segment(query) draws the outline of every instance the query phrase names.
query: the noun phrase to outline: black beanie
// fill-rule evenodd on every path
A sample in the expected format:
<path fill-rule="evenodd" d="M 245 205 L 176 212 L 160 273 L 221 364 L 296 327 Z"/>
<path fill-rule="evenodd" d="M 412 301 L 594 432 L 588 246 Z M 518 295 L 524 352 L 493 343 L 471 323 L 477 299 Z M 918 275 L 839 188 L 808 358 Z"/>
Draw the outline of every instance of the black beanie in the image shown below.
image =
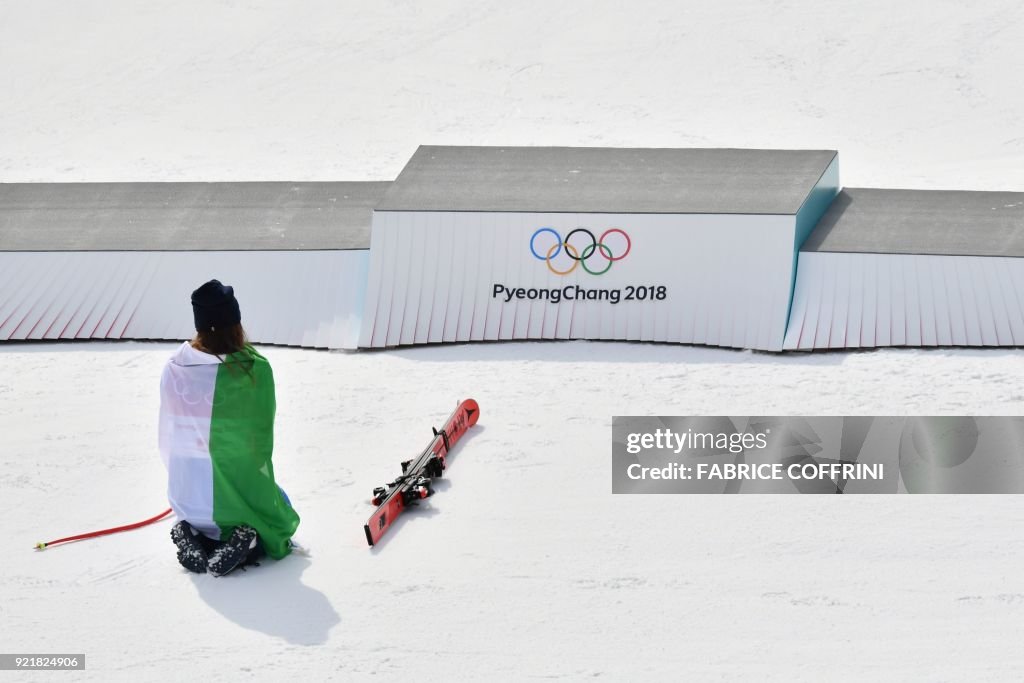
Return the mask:
<path fill-rule="evenodd" d="M 218 327 L 225 328 L 237 324 L 241 321 L 239 304 L 234 296 L 233 287 L 222 285 L 217 279 L 207 282 L 193 292 L 191 298 L 194 315 L 195 327 L 197 331 L 208 331 Z"/>

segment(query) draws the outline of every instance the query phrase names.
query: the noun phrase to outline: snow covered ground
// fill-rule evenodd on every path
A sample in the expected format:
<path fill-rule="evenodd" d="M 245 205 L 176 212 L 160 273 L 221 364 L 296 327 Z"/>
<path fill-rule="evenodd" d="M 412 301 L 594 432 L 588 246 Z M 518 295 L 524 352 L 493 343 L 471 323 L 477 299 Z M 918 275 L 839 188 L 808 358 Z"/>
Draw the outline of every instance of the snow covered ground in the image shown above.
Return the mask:
<path fill-rule="evenodd" d="M 419 144 L 761 147 L 840 149 L 842 180 L 849 186 L 1020 190 L 1024 185 L 1024 90 L 1019 85 L 1024 8 L 1018 0 L 965 3 L 955 0 L 826 0 L 732 0 L 728 2 L 485 0 L 296 1 L 182 0 L 138 3 L 127 0 L 0 0 L 0 78 L 5 96 L 0 112 L 0 176 L 4 181 L 393 179 Z"/>
<path fill-rule="evenodd" d="M 277 473 L 303 516 L 298 538 L 313 551 L 222 579 L 187 575 L 176 565 L 166 522 L 137 532 L 33 552 L 35 541 L 142 519 L 164 509 L 164 477 L 155 446 L 158 373 L 173 343 L 3 344 L 0 348 L 0 538 L 8 548 L 0 575 L 0 619 L 4 652 L 85 652 L 88 669 L 60 680 L 520 680 L 542 678 L 625 680 L 1019 680 L 1024 672 L 1018 634 L 1024 619 L 1024 509 L 1014 496 L 611 496 L 611 416 L 618 414 L 1020 414 L 1024 406 L 1024 359 L 1014 350 L 908 350 L 780 356 L 710 349 L 615 343 L 484 344 L 351 354 L 264 347 L 278 380 Z M 667 3 L 309 2 L 37 2 L 0 0 L 0 181 L 323 179 L 392 179 L 417 144 L 545 144 L 839 148 L 845 185 L 1024 190 L 1024 90 L 1018 87 L 1024 14 L 1019 2 L 736 2 L 666 8 Z M 469 396 L 481 402 L 482 420 L 455 452 L 439 494 L 369 551 L 361 534 L 371 488 L 394 476 L 399 461 L 418 451 L 457 399 Z"/>
<path fill-rule="evenodd" d="M 186 574 L 175 561 L 166 523 L 135 532 L 33 553 L 34 541 L 145 518 L 163 508 L 163 470 L 154 446 L 158 372 L 174 345 L 159 343 L 20 344 L 2 347 L 0 374 L 4 538 L 9 548 L 0 581 L 7 649 L 86 652 L 93 680 L 185 679 L 213 675 L 347 680 L 359 674 L 401 679 L 452 680 L 606 677 L 621 680 L 748 676 L 756 680 L 897 679 L 934 680 L 1013 678 L 1024 669 L 1018 634 L 1024 612 L 1023 507 L 1014 496 L 799 497 L 613 496 L 609 493 L 612 414 L 873 414 L 938 413 L 1019 414 L 1024 407 L 1024 359 L 1012 351 L 889 351 L 782 356 L 658 345 L 568 342 L 475 345 L 350 354 L 267 348 L 279 385 L 276 472 L 304 516 L 299 535 L 313 557 L 294 557 L 222 579 Z M 480 401 L 482 420 L 453 454 L 449 478 L 429 504 L 402 521 L 376 550 L 367 549 L 362 531 L 370 488 L 395 475 L 398 462 L 420 450 L 458 397 Z"/>

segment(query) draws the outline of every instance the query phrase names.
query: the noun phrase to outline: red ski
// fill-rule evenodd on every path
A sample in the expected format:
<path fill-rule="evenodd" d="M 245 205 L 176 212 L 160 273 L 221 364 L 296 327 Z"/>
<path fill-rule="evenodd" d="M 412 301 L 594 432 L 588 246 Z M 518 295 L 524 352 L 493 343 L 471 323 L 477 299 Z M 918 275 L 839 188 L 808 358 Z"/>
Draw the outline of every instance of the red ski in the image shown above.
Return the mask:
<path fill-rule="evenodd" d="M 446 456 L 461 436 L 478 421 L 479 405 L 471 398 L 460 402 L 441 430 L 434 429 L 434 438 L 425 450 L 417 457 L 402 463 L 403 475 L 383 487 L 376 488 L 371 502 L 378 507 L 364 527 L 367 541 L 370 546 L 375 545 L 406 507 L 418 500 L 432 495 L 431 479 L 441 476 L 446 466 Z"/>

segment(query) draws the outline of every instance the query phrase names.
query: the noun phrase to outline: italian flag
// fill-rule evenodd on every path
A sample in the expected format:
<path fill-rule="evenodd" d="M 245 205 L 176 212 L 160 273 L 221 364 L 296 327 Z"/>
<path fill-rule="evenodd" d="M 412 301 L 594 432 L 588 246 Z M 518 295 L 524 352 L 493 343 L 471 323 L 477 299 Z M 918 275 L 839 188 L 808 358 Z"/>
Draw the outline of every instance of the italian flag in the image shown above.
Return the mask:
<path fill-rule="evenodd" d="M 159 450 L 168 471 L 168 499 L 176 515 L 212 539 L 227 540 L 235 526 L 248 525 L 255 528 L 268 555 L 276 560 L 290 553 L 289 540 L 301 521 L 276 483 L 272 464 L 274 419 L 276 407 L 273 373 L 267 360 L 252 347 L 221 358 L 198 351 L 186 341 L 167 362 L 161 378 L 161 404 L 159 426 Z"/>

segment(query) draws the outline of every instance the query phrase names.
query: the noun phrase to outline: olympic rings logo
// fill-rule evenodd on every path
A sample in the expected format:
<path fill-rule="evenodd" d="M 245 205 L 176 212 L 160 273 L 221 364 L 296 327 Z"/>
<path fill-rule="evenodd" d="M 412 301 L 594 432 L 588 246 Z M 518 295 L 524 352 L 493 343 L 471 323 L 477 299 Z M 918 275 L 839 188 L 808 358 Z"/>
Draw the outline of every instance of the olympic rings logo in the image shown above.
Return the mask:
<path fill-rule="evenodd" d="M 530 241 L 530 250 L 533 256 L 539 260 L 545 261 L 549 270 L 556 275 L 564 276 L 570 274 L 579 266 L 592 275 L 601 275 L 607 272 L 615 262 L 624 259 L 631 250 L 631 239 L 621 228 L 609 228 L 597 239 L 588 228 L 578 227 L 567 234 L 564 240 L 556 230 L 550 227 L 542 227 L 534 232 Z M 621 254 L 615 255 L 612 250 L 606 243 L 606 238 L 616 233 L 625 239 L 625 248 Z M 543 256 L 537 251 L 537 237 L 544 233 L 549 233 L 554 237 L 555 241 Z M 563 250 L 572 262 L 568 268 L 560 270 L 555 267 L 552 262 Z M 580 249 L 570 241 L 576 234 L 583 234 L 591 241 Z M 606 262 L 603 268 L 593 269 L 588 266 L 588 261 L 596 256 Z"/>

